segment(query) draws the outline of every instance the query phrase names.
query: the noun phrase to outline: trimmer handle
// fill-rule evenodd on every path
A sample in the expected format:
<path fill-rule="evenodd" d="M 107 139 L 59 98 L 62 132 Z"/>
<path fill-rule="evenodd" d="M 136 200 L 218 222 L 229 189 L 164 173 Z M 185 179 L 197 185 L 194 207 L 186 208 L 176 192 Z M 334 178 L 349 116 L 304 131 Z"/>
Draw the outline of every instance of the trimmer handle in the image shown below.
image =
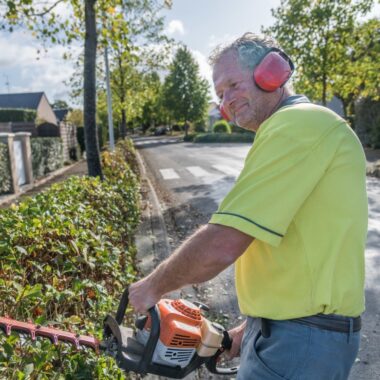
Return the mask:
<path fill-rule="evenodd" d="M 129 301 L 129 290 L 130 289 L 126 288 L 123 293 L 116 313 L 115 319 L 119 325 L 121 325 L 123 321 Z"/>
<path fill-rule="evenodd" d="M 108 315 L 105 321 L 105 336 L 112 334 L 116 340 L 118 348 L 117 351 L 117 359 L 119 367 L 125 370 L 140 373 L 149 373 L 153 354 L 159 338 L 160 332 L 160 322 L 158 310 L 156 305 L 149 309 L 149 313 L 151 318 L 151 323 L 150 334 L 147 342 L 141 355 L 129 355 L 124 348 L 127 347 L 130 337 L 128 334 L 127 329 L 121 326 L 129 303 L 129 291 L 127 287 L 123 292 L 115 317 Z"/>
<path fill-rule="evenodd" d="M 227 350 L 231 349 L 232 345 L 232 340 L 227 331 L 223 332 L 224 337 L 221 346 L 223 347 L 222 348 L 218 350 L 215 354 L 210 360 L 206 362 L 206 368 L 212 373 L 222 375 L 233 375 L 237 373 L 240 366 L 236 366 L 228 368 L 217 367 L 217 363 L 221 354 L 227 349 Z"/>

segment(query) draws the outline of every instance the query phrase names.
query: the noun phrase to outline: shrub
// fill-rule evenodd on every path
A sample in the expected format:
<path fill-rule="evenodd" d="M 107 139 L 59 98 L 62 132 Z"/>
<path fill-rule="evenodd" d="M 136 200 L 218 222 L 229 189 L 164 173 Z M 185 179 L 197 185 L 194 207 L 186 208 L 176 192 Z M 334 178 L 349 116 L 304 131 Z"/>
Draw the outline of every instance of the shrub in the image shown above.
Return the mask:
<path fill-rule="evenodd" d="M 10 165 L 9 160 L 9 153 L 7 144 L 0 142 L 0 194 L 7 193 L 11 192 L 12 188 L 11 177 Z"/>
<path fill-rule="evenodd" d="M 181 125 L 175 124 L 172 126 L 172 131 L 176 132 L 180 132 L 183 131 L 183 127 Z"/>
<path fill-rule="evenodd" d="M 231 128 L 228 122 L 224 120 L 220 120 L 216 122 L 215 122 L 213 126 L 212 127 L 212 131 L 215 133 L 231 133 Z"/>
<path fill-rule="evenodd" d="M 206 125 L 205 121 L 201 120 L 203 121 L 201 121 L 194 123 L 194 131 L 198 133 L 204 133 L 206 130 Z"/>
<path fill-rule="evenodd" d="M 2 108 L 4 109 L 0 109 L 0 122 L 34 122 L 36 118 L 37 114 L 36 110 L 28 109 L 12 109 Z"/>
<path fill-rule="evenodd" d="M 135 277 L 133 235 L 139 219 L 139 185 L 135 175 L 123 159 L 123 155 L 119 149 L 113 153 L 104 153 L 102 157 L 105 179 L 102 183 L 98 178 L 82 177 L 73 177 L 62 183 L 52 186 L 49 190 L 8 209 L 0 211 L 0 315 L 10 314 L 13 318 L 23 320 L 33 318 L 35 323 L 44 324 L 52 319 L 62 328 L 72 328 L 80 334 L 94 334 L 100 339 L 103 319 L 107 313 L 115 311 L 122 291 Z M 124 379 L 124 375 L 117 367 L 112 358 L 98 356 L 90 350 L 79 354 L 73 347 L 61 344 L 56 347 L 46 340 L 39 340 L 33 344 L 30 340 L 21 340 L 17 334 L 8 337 L 0 333 L 0 379 L 26 378 L 41 379 L 55 378 L 76 379 Z"/>
<path fill-rule="evenodd" d="M 356 106 L 356 117 L 355 119 L 356 131 L 360 139 L 364 145 L 369 146 L 373 148 L 380 148 L 380 102 L 373 100 L 369 98 L 365 98 L 360 101 Z"/>
<path fill-rule="evenodd" d="M 32 163 L 33 174 L 35 178 L 37 178 L 45 175 L 48 173 L 63 167 L 64 162 L 63 157 L 63 147 L 61 139 L 56 137 L 53 138 L 49 137 L 40 137 L 31 139 Z"/>
<path fill-rule="evenodd" d="M 201 134 L 196 136 L 193 141 L 195 143 L 252 143 L 254 139 L 254 133 L 235 134 L 231 133 L 232 134 L 220 133 L 211 133 L 207 134 Z"/>
<path fill-rule="evenodd" d="M 197 135 L 196 133 L 190 133 L 188 134 L 183 137 L 183 141 L 188 142 L 190 142 L 194 140 Z"/>
<path fill-rule="evenodd" d="M 139 166 L 138 163 L 135 148 L 131 139 L 125 139 L 123 140 L 119 140 L 117 143 L 116 147 L 120 153 L 123 157 L 125 161 L 129 166 L 135 175 L 138 177 L 140 176 Z"/>

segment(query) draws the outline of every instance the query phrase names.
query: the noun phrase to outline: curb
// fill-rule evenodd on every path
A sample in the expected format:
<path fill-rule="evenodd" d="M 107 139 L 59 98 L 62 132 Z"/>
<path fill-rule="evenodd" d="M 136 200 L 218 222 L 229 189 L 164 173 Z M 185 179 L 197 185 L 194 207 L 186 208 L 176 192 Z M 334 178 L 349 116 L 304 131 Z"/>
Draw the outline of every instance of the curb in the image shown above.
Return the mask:
<path fill-rule="evenodd" d="M 141 221 L 135 235 L 136 241 L 138 265 L 143 275 L 150 273 L 157 265 L 170 255 L 171 251 L 166 227 L 161 206 L 153 186 L 147 175 L 145 166 L 140 154 L 136 149 L 137 160 L 140 168 L 142 187 L 145 188 L 142 194 Z"/>
<path fill-rule="evenodd" d="M 15 200 L 26 193 L 27 192 L 34 189 L 35 188 L 43 185 L 47 182 L 63 174 L 70 169 L 84 160 L 82 160 L 75 162 L 75 163 L 64 167 L 53 172 L 49 173 L 44 177 L 39 180 L 34 181 L 33 184 L 31 184 L 23 185 L 19 193 L 15 194 L 4 195 L 0 196 L 0 207 L 4 204 L 6 204 Z"/>

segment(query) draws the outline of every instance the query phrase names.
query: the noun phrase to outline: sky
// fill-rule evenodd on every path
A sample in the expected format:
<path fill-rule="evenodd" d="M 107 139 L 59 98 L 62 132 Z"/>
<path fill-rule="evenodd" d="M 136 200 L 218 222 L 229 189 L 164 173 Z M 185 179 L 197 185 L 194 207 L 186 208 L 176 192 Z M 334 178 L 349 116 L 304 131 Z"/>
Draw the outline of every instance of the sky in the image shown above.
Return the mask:
<path fill-rule="evenodd" d="M 207 57 L 215 46 L 238 37 L 247 31 L 259 33 L 262 26 L 268 27 L 275 22 L 271 14 L 271 9 L 280 6 L 280 0 L 173 0 L 172 9 L 163 11 L 165 18 L 165 31 L 171 37 L 187 45 L 199 65 L 201 75 L 209 81 L 212 89 L 211 69 L 207 62 Z M 10 33 L 0 32 L 0 93 L 33 92 L 45 91 L 50 102 L 59 99 L 69 100 L 69 86 L 64 82 L 68 81 L 74 70 L 72 61 L 63 60 L 64 48 L 60 46 L 49 47 L 46 53 L 41 47 L 40 42 L 34 40 L 30 34 L 20 31 Z M 380 14 L 380 5 L 377 5 L 372 14 Z M 36 50 L 43 51 L 38 55 Z"/>

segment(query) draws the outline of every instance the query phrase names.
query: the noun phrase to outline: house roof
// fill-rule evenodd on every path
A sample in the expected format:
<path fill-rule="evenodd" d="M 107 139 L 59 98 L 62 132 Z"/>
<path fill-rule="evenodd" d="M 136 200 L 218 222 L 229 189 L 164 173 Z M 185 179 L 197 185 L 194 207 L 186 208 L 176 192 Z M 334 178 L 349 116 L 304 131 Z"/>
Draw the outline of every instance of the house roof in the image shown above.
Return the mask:
<path fill-rule="evenodd" d="M 0 94 L 0 108 L 10 108 L 33 109 L 37 109 L 43 95 L 44 97 L 44 92 L 36 92 L 34 93 L 22 93 L 4 94 Z"/>
<path fill-rule="evenodd" d="M 55 109 L 53 110 L 56 116 L 58 121 L 60 122 L 61 121 L 65 118 L 69 111 L 69 109 Z"/>

